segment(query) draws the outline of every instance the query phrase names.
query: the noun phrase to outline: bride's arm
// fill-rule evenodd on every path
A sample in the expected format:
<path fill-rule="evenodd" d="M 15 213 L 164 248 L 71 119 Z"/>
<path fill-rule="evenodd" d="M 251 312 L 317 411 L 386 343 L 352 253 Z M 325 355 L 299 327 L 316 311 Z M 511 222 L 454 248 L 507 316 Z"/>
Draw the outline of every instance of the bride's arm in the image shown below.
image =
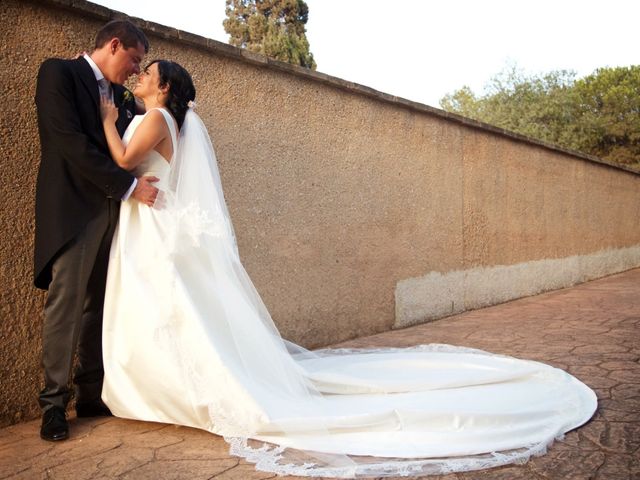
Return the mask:
<path fill-rule="evenodd" d="M 135 131 L 126 148 L 119 135 L 115 125 L 118 115 L 118 110 L 111 101 L 101 98 L 101 111 L 104 130 L 110 152 L 113 159 L 119 166 L 127 170 L 131 170 L 141 163 L 149 151 L 153 149 L 164 139 L 170 135 L 169 129 L 161 112 L 156 110 L 150 111 L 145 117 Z"/>

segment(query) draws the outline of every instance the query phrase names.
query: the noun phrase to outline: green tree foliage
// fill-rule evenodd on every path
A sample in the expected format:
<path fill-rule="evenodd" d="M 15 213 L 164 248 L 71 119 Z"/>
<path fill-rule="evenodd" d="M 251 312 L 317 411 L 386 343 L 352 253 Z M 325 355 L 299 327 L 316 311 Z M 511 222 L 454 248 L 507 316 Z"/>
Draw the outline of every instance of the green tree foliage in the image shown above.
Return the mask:
<path fill-rule="evenodd" d="M 525 76 L 514 67 L 510 67 L 492 79 L 482 96 L 477 96 L 466 86 L 442 98 L 440 104 L 443 109 L 509 130 L 568 148 L 591 154 L 612 162 L 640 169 L 640 66 L 600 68 L 589 76 L 576 80 L 575 72 L 560 70 L 537 76 Z"/>
<path fill-rule="evenodd" d="M 580 115 L 580 120 L 577 124 L 579 134 L 583 137 L 580 146 L 583 150 L 606 159 L 640 168 L 640 65 L 629 67 L 607 68 L 598 69 L 592 74 L 575 82 L 574 91 L 579 103 L 577 109 Z"/>
<path fill-rule="evenodd" d="M 305 26 L 308 20 L 309 9 L 304 0 L 226 0 L 226 13 L 227 17 L 223 22 L 225 30 L 230 36 L 229 42 L 233 45 L 285 62 L 316 70 L 316 65 L 306 35 Z"/>

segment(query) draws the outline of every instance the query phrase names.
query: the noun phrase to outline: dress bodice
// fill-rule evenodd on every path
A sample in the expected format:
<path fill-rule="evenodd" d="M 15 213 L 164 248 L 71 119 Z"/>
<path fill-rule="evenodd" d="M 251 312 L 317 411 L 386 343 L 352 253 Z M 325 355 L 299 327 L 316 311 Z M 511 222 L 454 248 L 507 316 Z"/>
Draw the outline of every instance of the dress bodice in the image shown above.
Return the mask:
<path fill-rule="evenodd" d="M 170 167 L 170 162 L 165 159 L 158 151 L 150 150 L 143 160 L 131 173 L 137 177 L 144 176 L 154 176 L 160 179 L 154 185 L 161 190 L 165 190 L 168 184 L 168 180 Z M 172 162 L 175 157 L 177 148 L 177 136 L 176 127 L 173 118 L 165 109 L 157 108 L 157 110 L 161 111 L 170 131 L 173 147 Z M 149 112 L 144 114 L 135 116 L 128 127 L 123 136 L 123 144 L 128 145 L 136 130 L 146 116 Z"/>

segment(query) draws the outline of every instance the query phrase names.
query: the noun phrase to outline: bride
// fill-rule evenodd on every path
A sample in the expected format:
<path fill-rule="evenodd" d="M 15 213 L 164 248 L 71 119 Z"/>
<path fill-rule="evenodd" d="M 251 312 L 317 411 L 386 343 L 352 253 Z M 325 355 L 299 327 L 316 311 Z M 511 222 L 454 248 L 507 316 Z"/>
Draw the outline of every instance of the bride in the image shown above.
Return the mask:
<path fill-rule="evenodd" d="M 220 435 L 231 445 L 231 454 L 244 457 L 259 469 L 280 474 L 350 478 L 370 476 L 407 476 L 474 470 L 523 461 L 544 453 L 550 443 L 589 420 L 597 406 L 594 392 L 566 372 L 540 363 L 465 348 L 433 344 L 404 349 L 332 350 L 309 351 L 282 338 L 241 263 L 230 218 L 224 200 L 215 155 L 205 126 L 189 105 L 196 95 L 190 75 L 174 62 L 162 60 L 152 62 L 140 76 L 135 92 L 144 102 L 147 113 L 135 117 L 121 141 L 114 127 L 115 107 L 105 101 L 102 106 L 103 122 L 112 156 L 118 164 L 136 174 L 155 176 L 162 194 L 153 209 L 132 199 L 123 203 L 111 250 L 104 314 L 103 348 L 105 376 L 102 398 L 118 417 L 192 426 Z"/>

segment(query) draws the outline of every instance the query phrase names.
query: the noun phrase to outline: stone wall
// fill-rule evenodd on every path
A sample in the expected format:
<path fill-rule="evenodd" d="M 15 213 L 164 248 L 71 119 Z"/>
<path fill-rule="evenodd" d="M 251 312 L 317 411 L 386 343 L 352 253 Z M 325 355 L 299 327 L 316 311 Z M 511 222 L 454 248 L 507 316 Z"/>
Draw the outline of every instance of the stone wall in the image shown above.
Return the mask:
<path fill-rule="evenodd" d="M 191 71 L 198 91 L 197 107 L 213 139 L 243 262 L 284 337 L 311 348 L 412 324 L 599 277 L 640 265 L 640 176 L 588 156 L 564 150 L 336 78 L 286 65 L 207 39 L 136 19 L 148 34 L 152 47 L 147 58 L 171 58 Z M 44 294 L 32 287 L 33 207 L 39 148 L 33 99 L 38 66 L 46 57 L 69 57 L 91 48 L 96 29 L 119 13 L 82 1 L 4 1 L 0 6 L 3 113 L 0 117 L 0 177 L 3 204 L 0 210 L 1 293 L 0 354 L 0 426 L 37 416 L 36 394 L 41 385 L 40 340 Z"/>

